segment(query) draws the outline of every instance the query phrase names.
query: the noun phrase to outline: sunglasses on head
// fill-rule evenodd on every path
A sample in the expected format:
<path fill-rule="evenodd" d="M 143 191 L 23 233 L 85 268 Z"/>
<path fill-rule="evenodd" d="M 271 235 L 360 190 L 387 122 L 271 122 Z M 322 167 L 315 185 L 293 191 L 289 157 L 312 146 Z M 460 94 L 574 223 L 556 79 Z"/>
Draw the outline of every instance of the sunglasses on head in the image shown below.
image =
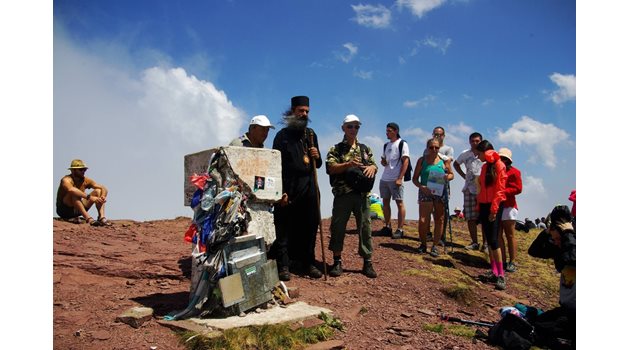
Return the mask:
<path fill-rule="evenodd" d="M 358 130 L 360 129 L 360 125 L 349 124 L 345 126 L 347 127 L 346 128 L 350 129 L 354 129 Z"/>

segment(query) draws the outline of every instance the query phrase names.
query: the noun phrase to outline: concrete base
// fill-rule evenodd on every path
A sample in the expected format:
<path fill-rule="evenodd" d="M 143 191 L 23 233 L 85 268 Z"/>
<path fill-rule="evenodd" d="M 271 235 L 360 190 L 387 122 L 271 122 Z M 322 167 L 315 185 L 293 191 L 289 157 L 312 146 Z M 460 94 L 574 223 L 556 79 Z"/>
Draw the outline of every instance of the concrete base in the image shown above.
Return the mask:
<path fill-rule="evenodd" d="M 188 330 L 196 332 L 211 337 L 220 335 L 222 331 L 233 328 L 252 326 L 257 326 L 267 324 L 278 324 L 287 323 L 292 324 L 312 317 L 316 317 L 322 312 L 332 314 L 331 310 L 324 308 L 310 305 L 301 301 L 290 304 L 286 307 L 275 306 L 269 309 L 260 311 L 260 313 L 252 312 L 243 317 L 235 316 L 219 319 L 207 319 L 193 318 L 181 321 L 157 321 L 163 325 L 172 328 Z"/>

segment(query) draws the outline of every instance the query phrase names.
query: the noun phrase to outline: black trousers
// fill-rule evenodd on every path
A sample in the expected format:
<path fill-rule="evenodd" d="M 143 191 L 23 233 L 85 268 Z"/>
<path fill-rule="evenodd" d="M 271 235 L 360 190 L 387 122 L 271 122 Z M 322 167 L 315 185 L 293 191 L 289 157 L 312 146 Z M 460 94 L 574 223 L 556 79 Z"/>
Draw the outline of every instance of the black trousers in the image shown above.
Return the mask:
<path fill-rule="evenodd" d="M 498 210 L 495 221 L 491 222 L 489 220 L 490 211 L 491 203 L 479 203 L 479 221 L 481 225 L 482 231 L 483 234 L 489 247 L 493 250 L 499 249 L 499 242 L 498 238 L 499 234 L 499 230 L 501 226 L 501 221 L 503 209 L 503 203 L 500 204 Z"/>
<path fill-rule="evenodd" d="M 319 211 L 317 207 L 317 199 L 314 194 L 313 196 L 306 196 L 284 207 L 276 205 L 274 209 L 274 221 L 276 232 L 276 239 L 271 249 L 270 254 L 272 258 L 275 258 L 279 269 L 285 266 L 289 266 L 291 261 L 303 263 L 304 267 L 307 267 L 315 262 L 315 255 L 314 253 L 316 241 L 317 228 L 319 224 Z"/>

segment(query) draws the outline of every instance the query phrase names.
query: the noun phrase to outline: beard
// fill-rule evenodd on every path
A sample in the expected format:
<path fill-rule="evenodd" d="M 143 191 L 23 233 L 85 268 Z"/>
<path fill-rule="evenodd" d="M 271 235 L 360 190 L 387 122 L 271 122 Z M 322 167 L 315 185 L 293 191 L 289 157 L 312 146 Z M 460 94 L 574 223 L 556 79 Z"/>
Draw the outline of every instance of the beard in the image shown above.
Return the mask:
<path fill-rule="evenodd" d="M 310 119 L 306 118 L 300 118 L 293 115 L 288 115 L 284 117 L 284 121 L 288 128 L 296 129 L 301 130 L 305 129 Z"/>

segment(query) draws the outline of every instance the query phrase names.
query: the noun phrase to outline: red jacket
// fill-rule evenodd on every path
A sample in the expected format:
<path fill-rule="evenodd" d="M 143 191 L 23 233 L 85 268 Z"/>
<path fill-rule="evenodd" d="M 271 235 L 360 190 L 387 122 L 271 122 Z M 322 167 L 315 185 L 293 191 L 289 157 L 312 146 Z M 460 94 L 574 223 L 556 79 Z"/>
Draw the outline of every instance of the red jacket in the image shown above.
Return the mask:
<path fill-rule="evenodd" d="M 512 166 L 507 172 L 507 178 L 505 190 L 506 199 L 504 203 L 504 207 L 511 207 L 518 208 L 515 196 L 522 192 L 522 185 L 521 172 L 516 168 Z"/>
<path fill-rule="evenodd" d="M 500 159 L 500 157 L 496 151 L 492 150 L 489 150 L 484 153 L 486 161 L 483 165 L 479 178 L 480 190 L 477 196 L 477 203 L 491 203 L 490 213 L 497 214 L 500 203 L 506 200 L 505 189 L 507 177 L 505 164 Z M 489 163 L 494 163 L 497 176 L 494 183 L 489 186 L 485 184 L 485 177 Z"/>

